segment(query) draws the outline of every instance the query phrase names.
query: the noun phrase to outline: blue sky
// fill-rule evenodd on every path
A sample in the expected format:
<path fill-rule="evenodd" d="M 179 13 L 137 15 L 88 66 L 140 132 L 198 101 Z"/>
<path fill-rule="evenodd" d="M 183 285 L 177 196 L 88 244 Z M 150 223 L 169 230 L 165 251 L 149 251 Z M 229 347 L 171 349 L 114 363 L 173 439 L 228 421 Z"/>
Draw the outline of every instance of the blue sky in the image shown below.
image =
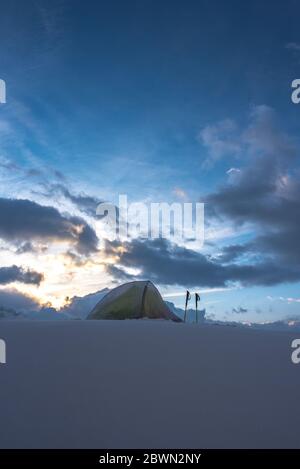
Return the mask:
<path fill-rule="evenodd" d="M 300 74 L 300 40 L 298 22 L 299 6 L 296 1 L 253 2 L 242 5 L 240 1 L 75 1 L 28 1 L 24 10 L 20 0 L 1 3 L 0 36 L 0 76 L 7 84 L 7 103 L 0 106 L 1 197 L 12 201 L 27 200 L 44 207 L 53 206 L 61 223 L 72 231 L 82 223 L 69 217 L 79 217 L 99 238 L 99 251 L 79 251 L 71 260 L 68 236 L 45 233 L 45 229 L 24 231 L 24 238 L 14 235 L 9 239 L 10 228 L 5 226 L 2 236 L 2 267 L 16 266 L 41 273 L 45 278 L 38 284 L 16 280 L 2 283 L 2 290 L 13 289 L 60 306 L 66 296 L 88 293 L 122 280 L 122 274 L 106 267 L 110 255 L 120 270 L 142 267 L 141 276 L 153 278 L 170 300 L 182 306 L 184 296 L 168 296 L 188 289 L 204 291 L 203 300 L 209 314 L 224 319 L 259 321 L 299 317 L 299 289 L 300 275 L 277 240 L 270 240 L 271 251 L 263 247 L 262 235 L 276 233 L 291 246 L 297 235 L 294 225 L 287 234 L 283 212 L 292 219 L 297 216 L 298 206 L 291 212 L 297 193 L 297 173 L 299 169 L 299 107 L 291 102 L 291 82 Z M 161 247 L 161 264 L 166 263 L 166 272 L 163 278 L 148 264 L 139 263 L 138 253 L 144 258 L 143 249 L 151 257 L 152 245 L 126 245 L 127 257 L 102 247 L 96 221 L 80 204 L 79 197 L 115 202 L 119 193 L 126 193 L 131 201 L 206 201 L 208 208 L 210 230 L 204 252 L 196 253 L 215 263 L 197 270 L 193 279 L 188 275 L 168 282 L 168 256 L 180 262 L 180 270 L 189 269 L 189 253 Z M 272 188 L 252 203 L 261 209 L 258 218 L 246 206 L 242 217 L 236 213 L 244 208 L 221 204 L 222 192 L 233 185 L 239 198 L 244 182 L 253 178 L 254 193 L 266 178 Z M 271 271 L 279 265 L 280 275 L 274 279 L 253 273 L 236 272 L 236 266 L 254 266 L 264 262 Z M 218 259 L 226 246 L 246 245 L 244 258 L 235 257 L 224 263 Z M 214 268 L 222 264 L 222 279 L 204 279 L 208 268 Z M 272 196 L 277 207 L 281 207 L 277 222 L 264 222 L 274 208 Z M 35 209 L 36 217 L 55 216 L 26 204 L 28 211 Z M 275 160 L 276 172 L 268 171 Z M 31 243 L 31 247 L 24 252 L 24 243 Z M 298 255 L 295 242 L 295 260 Z"/>

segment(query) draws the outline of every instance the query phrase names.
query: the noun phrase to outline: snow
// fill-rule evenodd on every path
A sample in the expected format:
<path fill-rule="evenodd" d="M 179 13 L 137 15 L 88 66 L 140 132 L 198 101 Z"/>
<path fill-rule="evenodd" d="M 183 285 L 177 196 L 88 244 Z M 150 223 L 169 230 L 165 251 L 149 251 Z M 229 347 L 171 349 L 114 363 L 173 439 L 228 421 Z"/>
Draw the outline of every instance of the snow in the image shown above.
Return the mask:
<path fill-rule="evenodd" d="M 145 320 L 127 321 L 0 321 L 0 338 L 6 341 L 7 364 L 0 366 L 0 448 L 7 448 L 193 448 L 221 448 L 300 447 L 299 431 L 300 425 L 299 397 L 300 389 L 300 365 L 294 365 L 291 360 L 291 342 L 298 336 L 295 332 L 256 330 L 249 328 L 202 324 L 198 325 Z"/>

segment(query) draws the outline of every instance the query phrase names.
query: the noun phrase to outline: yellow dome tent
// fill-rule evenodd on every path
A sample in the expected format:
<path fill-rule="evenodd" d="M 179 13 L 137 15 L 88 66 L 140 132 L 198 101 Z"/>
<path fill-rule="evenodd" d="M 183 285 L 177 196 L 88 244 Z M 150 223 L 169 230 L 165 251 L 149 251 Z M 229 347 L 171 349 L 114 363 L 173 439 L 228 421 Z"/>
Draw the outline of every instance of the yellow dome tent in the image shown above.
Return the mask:
<path fill-rule="evenodd" d="M 181 319 L 174 314 L 168 307 L 163 300 L 158 290 L 151 281 L 133 281 L 117 287 L 112 290 L 102 298 L 88 315 L 87 319 L 142 319 L 142 318 L 171 320 L 177 322 L 181 322 Z"/>

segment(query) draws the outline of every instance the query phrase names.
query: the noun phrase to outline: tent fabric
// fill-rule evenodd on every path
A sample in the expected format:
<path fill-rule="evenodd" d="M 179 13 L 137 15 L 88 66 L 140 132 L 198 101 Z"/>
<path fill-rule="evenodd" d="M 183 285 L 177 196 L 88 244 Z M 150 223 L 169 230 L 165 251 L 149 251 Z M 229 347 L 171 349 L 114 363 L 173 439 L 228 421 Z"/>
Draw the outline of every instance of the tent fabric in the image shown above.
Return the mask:
<path fill-rule="evenodd" d="M 171 311 L 163 300 L 158 290 L 151 281 L 133 281 L 117 287 L 104 296 L 97 304 L 86 319 L 138 319 L 142 318 L 157 319 L 163 319 L 181 322 L 181 320 Z"/>

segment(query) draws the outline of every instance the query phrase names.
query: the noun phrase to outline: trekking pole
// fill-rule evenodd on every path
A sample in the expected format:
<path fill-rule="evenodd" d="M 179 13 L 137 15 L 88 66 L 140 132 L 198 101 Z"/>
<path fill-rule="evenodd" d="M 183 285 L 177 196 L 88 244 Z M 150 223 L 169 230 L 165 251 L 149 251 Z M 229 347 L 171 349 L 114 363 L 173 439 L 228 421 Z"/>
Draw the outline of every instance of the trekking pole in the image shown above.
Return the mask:
<path fill-rule="evenodd" d="M 188 302 L 191 298 L 190 292 L 187 289 L 186 295 L 185 306 L 184 321 L 185 322 L 186 322 L 187 314 L 187 308 Z"/>

